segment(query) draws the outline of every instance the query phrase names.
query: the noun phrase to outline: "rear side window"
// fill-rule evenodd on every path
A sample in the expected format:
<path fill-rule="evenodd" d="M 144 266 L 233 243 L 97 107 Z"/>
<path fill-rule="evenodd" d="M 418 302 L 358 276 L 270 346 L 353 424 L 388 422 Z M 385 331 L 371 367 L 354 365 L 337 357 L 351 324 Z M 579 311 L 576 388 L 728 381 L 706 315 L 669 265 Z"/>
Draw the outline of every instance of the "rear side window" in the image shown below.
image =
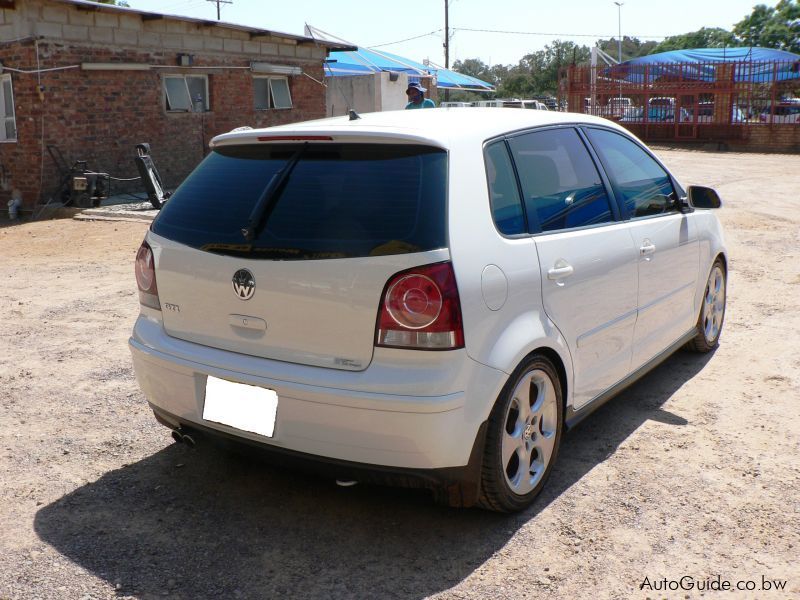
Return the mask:
<path fill-rule="evenodd" d="M 274 208 L 265 217 L 250 243 L 241 233 L 271 179 L 299 149 L 299 145 L 271 145 L 225 147 L 214 150 L 183 183 L 162 209 L 152 228 L 155 233 L 192 247 L 216 253 L 277 260 L 346 258 L 418 252 L 444 247 L 446 243 L 446 190 L 447 156 L 444 151 L 430 147 L 380 144 L 325 144 L 309 145 L 274 198 Z"/>
<path fill-rule="evenodd" d="M 614 220 L 608 197 L 597 168 L 575 129 L 552 129 L 520 135 L 510 139 L 509 143 L 519 176 L 525 203 L 526 213 L 531 231 L 549 231 L 600 224 Z"/>
<path fill-rule="evenodd" d="M 620 197 L 628 216 L 632 218 L 649 216 L 678 211 L 674 192 L 669 175 L 653 158 L 638 145 L 619 134 L 605 130 L 587 128 L 586 133 L 602 161 L 606 171 L 612 181 L 615 193 Z"/>
<path fill-rule="evenodd" d="M 486 169 L 489 186 L 491 208 L 494 221 L 499 231 L 504 234 L 511 235 L 525 233 L 526 227 L 516 179 L 510 157 L 504 141 L 499 141 L 486 147 L 485 154 Z"/>

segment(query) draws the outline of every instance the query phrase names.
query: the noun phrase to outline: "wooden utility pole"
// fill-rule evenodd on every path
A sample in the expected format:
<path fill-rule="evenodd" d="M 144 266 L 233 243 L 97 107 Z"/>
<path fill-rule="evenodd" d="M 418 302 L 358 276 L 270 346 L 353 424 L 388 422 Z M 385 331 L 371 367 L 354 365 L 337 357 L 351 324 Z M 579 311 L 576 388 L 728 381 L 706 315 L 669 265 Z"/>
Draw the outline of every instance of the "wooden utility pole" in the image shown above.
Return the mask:
<path fill-rule="evenodd" d="M 449 68 L 449 17 L 448 0 L 444 0 L 445 10 L 445 40 L 444 44 L 445 60 L 445 68 Z"/>
<path fill-rule="evenodd" d="M 444 44 L 445 62 L 445 68 L 449 70 L 449 42 L 450 38 L 449 29 L 449 15 L 448 0 L 444 0 L 445 10 L 445 40 Z M 445 90 L 445 101 L 449 101 L 449 90 Z"/>
<path fill-rule="evenodd" d="M 215 2 L 217 6 L 217 21 L 221 20 L 220 8 L 220 4 L 232 4 L 234 0 L 206 0 L 210 2 Z"/>

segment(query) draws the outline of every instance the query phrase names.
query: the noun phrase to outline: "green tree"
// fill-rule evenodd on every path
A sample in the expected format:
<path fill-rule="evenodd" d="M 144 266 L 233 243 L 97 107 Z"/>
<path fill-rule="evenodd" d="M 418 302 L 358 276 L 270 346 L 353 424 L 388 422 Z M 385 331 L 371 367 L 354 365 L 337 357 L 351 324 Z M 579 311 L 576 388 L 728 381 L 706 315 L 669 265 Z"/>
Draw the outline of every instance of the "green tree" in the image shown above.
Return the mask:
<path fill-rule="evenodd" d="M 497 79 L 490 66 L 484 63 L 479 59 L 465 59 L 464 61 L 456 60 L 450 69 L 461 74 L 477 78 L 488 83 L 495 84 Z"/>
<path fill-rule="evenodd" d="M 556 95 L 558 88 L 558 75 L 561 68 L 569 65 L 587 62 L 590 56 L 589 48 L 585 46 L 579 46 L 570 41 L 555 40 L 552 44 L 548 45 L 542 50 L 525 55 L 516 66 L 509 67 L 504 75 L 498 78 L 498 96 L 505 97 L 517 97 L 528 98 L 533 96 L 550 95 Z"/>
<path fill-rule="evenodd" d="M 450 70 L 476 78 L 496 86 L 498 78 L 494 67 L 491 67 L 477 58 L 472 59 L 456 60 Z M 454 91 L 449 93 L 449 101 L 469 102 L 484 99 L 491 98 L 495 95 L 485 92 Z M 443 98 L 441 90 L 440 92 L 440 100 Z"/>
<path fill-rule="evenodd" d="M 642 41 L 634 37 L 623 36 L 622 41 L 622 57 L 623 61 L 644 56 L 652 52 L 652 50 L 658 43 L 654 41 Z M 601 50 L 613 57 L 617 58 L 619 51 L 618 40 L 614 37 L 607 40 L 598 40 L 596 44 Z"/>
<path fill-rule="evenodd" d="M 733 32 L 742 46 L 757 46 L 785 50 L 796 53 L 800 52 L 800 5 L 797 0 L 781 0 L 774 8 L 761 4 L 754 7 L 752 13 L 734 26 Z"/>
<path fill-rule="evenodd" d="M 675 50 L 698 48 L 717 48 L 738 46 L 741 45 L 732 32 L 726 30 L 722 28 L 706 28 L 704 27 L 699 30 L 692 32 L 669 37 L 652 48 L 649 54 L 653 54 Z"/>
<path fill-rule="evenodd" d="M 130 6 L 128 2 L 124 0 L 93 0 L 95 1 L 102 4 L 106 4 L 119 6 L 124 7 L 128 7 Z"/>

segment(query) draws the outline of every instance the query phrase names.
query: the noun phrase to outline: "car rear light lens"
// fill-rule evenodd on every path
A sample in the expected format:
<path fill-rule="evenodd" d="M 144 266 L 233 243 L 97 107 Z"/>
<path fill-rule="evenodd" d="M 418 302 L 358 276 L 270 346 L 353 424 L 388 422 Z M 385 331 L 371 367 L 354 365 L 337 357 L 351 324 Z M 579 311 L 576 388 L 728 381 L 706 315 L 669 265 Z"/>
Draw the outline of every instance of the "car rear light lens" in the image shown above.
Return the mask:
<path fill-rule="evenodd" d="M 155 274 L 154 261 L 152 250 L 146 242 L 142 242 L 136 256 L 135 267 L 136 280 L 139 292 L 139 299 L 141 304 L 157 310 L 161 310 Z"/>
<path fill-rule="evenodd" d="M 431 350 L 448 350 L 464 347 L 464 338 L 459 296 L 451 262 L 444 262 L 415 268 L 395 274 L 387 283 L 381 299 L 375 342 L 377 346 Z"/>
<path fill-rule="evenodd" d="M 435 282 L 428 277 L 418 274 L 407 274 L 394 281 L 386 294 L 386 307 L 391 317 L 399 324 L 408 329 L 421 329 L 432 324 L 440 314 L 443 302 L 441 293 Z"/>

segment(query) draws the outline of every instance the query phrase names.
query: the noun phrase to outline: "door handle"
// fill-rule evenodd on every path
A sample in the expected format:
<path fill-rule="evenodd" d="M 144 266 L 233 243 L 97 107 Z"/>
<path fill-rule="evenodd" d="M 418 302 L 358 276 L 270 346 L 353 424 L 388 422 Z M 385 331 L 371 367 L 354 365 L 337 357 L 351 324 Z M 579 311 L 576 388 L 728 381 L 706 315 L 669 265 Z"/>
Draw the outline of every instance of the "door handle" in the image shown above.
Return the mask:
<path fill-rule="evenodd" d="M 548 279 L 553 280 L 559 280 L 568 277 L 573 274 L 574 268 L 563 260 L 559 260 L 554 267 L 548 270 Z"/>
<path fill-rule="evenodd" d="M 654 253 L 657 247 L 649 240 L 645 240 L 640 248 L 640 254 L 643 256 L 649 255 Z"/>

